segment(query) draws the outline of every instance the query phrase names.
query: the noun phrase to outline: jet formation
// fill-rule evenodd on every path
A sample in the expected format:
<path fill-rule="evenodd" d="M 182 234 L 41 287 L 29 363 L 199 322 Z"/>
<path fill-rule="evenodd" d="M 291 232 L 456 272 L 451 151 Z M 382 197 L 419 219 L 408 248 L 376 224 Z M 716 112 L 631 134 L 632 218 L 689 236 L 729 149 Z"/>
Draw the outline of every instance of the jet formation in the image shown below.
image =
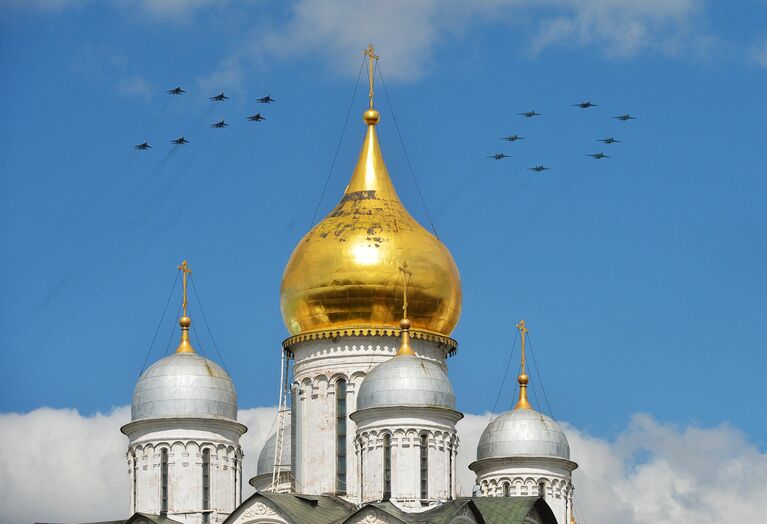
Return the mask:
<path fill-rule="evenodd" d="M 215 103 L 228 101 L 229 98 L 223 91 L 218 94 L 209 97 L 209 100 Z M 178 96 L 188 93 L 181 86 L 177 86 L 166 91 L 167 95 Z M 267 119 L 259 112 L 246 117 L 246 120 L 250 122 L 261 122 Z M 170 143 L 177 146 L 189 144 L 191 142 L 183 135 L 173 140 L 170 140 Z M 219 129 L 231 126 L 223 119 L 210 124 L 210 128 Z M 132 146 L 136 150 L 146 151 L 153 148 L 148 141 Z M 277 101 L 268 94 L 265 97 L 257 98 L 256 102 L 262 104 L 270 104 Z"/>
<path fill-rule="evenodd" d="M 598 105 L 589 100 L 581 100 L 583 101 L 571 105 L 579 109 L 587 109 L 600 107 Z M 501 140 L 511 143 L 515 143 L 526 138 L 515 133 L 510 135 L 500 137 Z M 612 136 L 594 140 L 606 145 L 619 144 L 623 142 Z M 544 164 L 540 164 L 530 167 L 525 170 L 538 173 L 552 169 Z M 533 110 L 516 113 L 521 117 L 528 118 L 539 117 L 544 115 Z M 630 120 L 635 120 L 637 118 L 627 113 L 610 117 L 625 123 Z M 599 160 L 611 157 L 603 152 L 587 154 L 595 160 Z M 500 160 L 511 157 L 504 153 L 496 153 L 486 157 L 489 159 Z M 525 147 L 523 146 L 513 146 L 516 147 Z"/>

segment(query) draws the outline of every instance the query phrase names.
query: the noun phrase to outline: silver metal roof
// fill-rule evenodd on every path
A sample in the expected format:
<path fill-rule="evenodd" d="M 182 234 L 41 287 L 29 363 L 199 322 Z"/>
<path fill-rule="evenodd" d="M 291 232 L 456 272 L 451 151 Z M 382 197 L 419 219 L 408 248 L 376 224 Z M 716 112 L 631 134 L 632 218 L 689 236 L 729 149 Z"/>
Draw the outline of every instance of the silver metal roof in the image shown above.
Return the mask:
<path fill-rule="evenodd" d="M 569 460 L 570 456 L 569 444 L 565 434 L 557 423 L 549 417 L 530 409 L 516 409 L 501 415 L 493 420 L 484 431 L 480 439 L 477 450 L 477 459 L 496 458 L 503 458 L 517 456 L 553 457 Z"/>
<path fill-rule="evenodd" d="M 258 457 L 256 476 L 273 473 L 274 462 L 276 443 L 276 433 L 274 433 L 266 441 Z M 289 466 L 291 462 L 291 442 L 290 419 L 287 419 L 283 442 L 282 457 L 280 464 L 284 466 L 280 470 L 289 470 Z"/>
<path fill-rule="evenodd" d="M 237 420 L 237 400 L 234 386 L 228 374 L 214 362 L 194 353 L 175 353 L 152 364 L 140 377 L 134 390 L 131 413 L 132 420 L 181 416 L 220 417 Z"/>
<path fill-rule="evenodd" d="M 392 406 L 431 406 L 455 409 L 455 396 L 451 385 L 442 365 L 436 362 L 415 356 L 396 356 L 377 366 L 365 377 L 360 386 L 356 405 L 358 410 L 375 407 Z"/>

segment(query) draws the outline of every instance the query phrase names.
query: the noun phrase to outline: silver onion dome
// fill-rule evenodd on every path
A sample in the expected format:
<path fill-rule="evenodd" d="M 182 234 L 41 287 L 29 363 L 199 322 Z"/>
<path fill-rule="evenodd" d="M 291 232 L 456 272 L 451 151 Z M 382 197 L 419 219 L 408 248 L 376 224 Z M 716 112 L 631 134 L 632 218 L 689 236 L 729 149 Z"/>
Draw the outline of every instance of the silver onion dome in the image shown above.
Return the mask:
<path fill-rule="evenodd" d="M 271 476 L 273 472 L 276 447 L 276 440 L 277 434 L 273 433 L 266 441 L 260 453 L 258 458 L 256 475 L 259 476 L 267 474 Z M 282 450 L 280 463 L 283 467 L 281 469 L 288 469 L 291 462 L 291 435 L 289 421 L 286 424 L 286 431 L 284 432 Z"/>
<path fill-rule="evenodd" d="M 497 417 L 485 429 L 480 439 L 477 450 L 477 460 L 493 458 L 507 458 L 516 456 L 535 457 L 549 457 L 570 460 L 569 444 L 566 435 L 557 423 L 549 417 L 530 409 L 515 409 Z"/>
<path fill-rule="evenodd" d="M 233 383 L 227 372 L 214 362 L 192 352 L 179 352 L 164 358 L 155 363 L 143 372 L 136 385 L 133 396 L 131 413 L 133 421 L 141 419 L 176 417 L 192 417 L 237 419 L 237 398 Z"/>
<path fill-rule="evenodd" d="M 358 410 L 376 407 L 392 407 L 396 406 L 439 407 L 455 410 L 455 396 L 449 380 L 441 364 L 412 355 L 398 355 L 377 366 L 365 377 L 360 386 L 356 406 Z"/>

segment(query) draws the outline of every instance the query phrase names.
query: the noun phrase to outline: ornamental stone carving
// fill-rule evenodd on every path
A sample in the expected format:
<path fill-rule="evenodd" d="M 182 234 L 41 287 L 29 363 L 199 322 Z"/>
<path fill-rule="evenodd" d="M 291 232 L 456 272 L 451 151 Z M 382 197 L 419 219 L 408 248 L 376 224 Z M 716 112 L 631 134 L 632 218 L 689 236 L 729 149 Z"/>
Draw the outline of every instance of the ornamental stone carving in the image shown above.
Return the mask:
<path fill-rule="evenodd" d="M 242 516 L 248 518 L 262 516 L 271 516 L 277 514 L 272 508 L 265 504 L 261 502 L 255 502 L 253 505 L 242 513 Z"/>

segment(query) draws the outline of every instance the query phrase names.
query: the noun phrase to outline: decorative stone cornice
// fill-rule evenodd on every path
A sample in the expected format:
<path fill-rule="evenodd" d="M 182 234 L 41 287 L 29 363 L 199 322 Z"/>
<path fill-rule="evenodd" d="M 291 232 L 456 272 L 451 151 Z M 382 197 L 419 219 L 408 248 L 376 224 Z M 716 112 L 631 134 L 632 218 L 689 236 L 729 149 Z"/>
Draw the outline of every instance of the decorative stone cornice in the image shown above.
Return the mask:
<path fill-rule="evenodd" d="M 379 327 L 354 327 L 350 328 L 312 331 L 299 334 L 285 339 L 282 344 L 283 348 L 287 351 L 291 351 L 293 346 L 298 343 L 306 341 L 328 339 L 334 340 L 344 337 L 359 336 L 382 336 L 399 337 L 401 334 L 401 330 L 397 328 Z M 425 330 L 411 329 L 410 334 L 411 338 L 435 342 L 448 348 L 447 356 L 453 356 L 457 350 L 457 341 L 449 337 Z"/>

